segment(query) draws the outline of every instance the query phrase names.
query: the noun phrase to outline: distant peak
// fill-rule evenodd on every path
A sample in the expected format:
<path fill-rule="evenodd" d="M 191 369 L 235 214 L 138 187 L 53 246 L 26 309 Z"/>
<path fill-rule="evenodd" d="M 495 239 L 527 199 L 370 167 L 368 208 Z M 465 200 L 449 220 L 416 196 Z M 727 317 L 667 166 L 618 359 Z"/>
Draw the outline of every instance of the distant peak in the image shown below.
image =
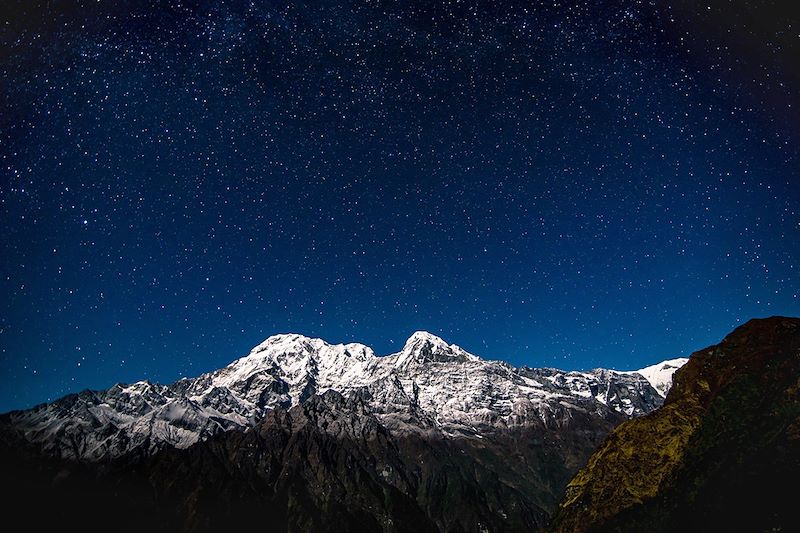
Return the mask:
<path fill-rule="evenodd" d="M 406 347 L 420 343 L 428 343 L 437 346 L 449 347 L 449 344 L 441 338 L 426 331 L 419 330 L 414 332 L 407 340 L 405 344 Z"/>
<path fill-rule="evenodd" d="M 375 357 L 373 349 L 360 343 L 332 344 L 323 339 L 292 333 L 272 335 L 254 348 L 245 359 L 250 358 L 264 359 L 279 358 L 285 359 L 286 357 L 303 359 L 307 357 L 312 357 L 318 361 L 325 360 L 332 361 L 337 360 L 341 357 L 364 361 Z"/>
<path fill-rule="evenodd" d="M 449 344 L 441 338 L 435 335 L 425 331 L 416 331 L 409 337 L 404 346 L 397 363 L 399 365 L 406 365 L 413 361 L 422 362 L 445 362 L 464 361 L 471 358 L 475 358 L 458 346 Z"/>
<path fill-rule="evenodd" d="M 294 333 L 285 333 L 270 336 L 251 350 L 251 354 L 262 352 L 269 349 L 281 348 L 285 349 L 294 348 L 301 346 L 310 347 L 318 344 L 323 345 L 328 344 L 324 340 Z"/>
<path fill-rule="evenodd" d="M 688 362 L 688 358 L 677 358 L 663 361 L 636 371 L 633 371 L 643 376 L 659 394 L 665 397 L 672 384 L 672 379 L 674 372 Z"/>
<path fill-rule="evenodd" d="M 312 340 L 312 338 L 306 336 L 301 334 L 293 333 L 282 333 L 273 335 L 267 338 L 265 342 L 276 343 L 282 342 L 293 341 Z"/>
<path fill-rule="evenodd" d="M 661 371 L 668 371 L 677 369 L 688 363 L 688 358 L 677 358 L 673 359 L 665 360 L 638 370 L 632 371 L 643 375 L 650 373 Z"/>
<path fill-rule="evenodd" d="M 688 358 L 677 358 L 663 361 L 657 365 L 661 367 L 662 369 L 679 368 L 688 362 Z"/>

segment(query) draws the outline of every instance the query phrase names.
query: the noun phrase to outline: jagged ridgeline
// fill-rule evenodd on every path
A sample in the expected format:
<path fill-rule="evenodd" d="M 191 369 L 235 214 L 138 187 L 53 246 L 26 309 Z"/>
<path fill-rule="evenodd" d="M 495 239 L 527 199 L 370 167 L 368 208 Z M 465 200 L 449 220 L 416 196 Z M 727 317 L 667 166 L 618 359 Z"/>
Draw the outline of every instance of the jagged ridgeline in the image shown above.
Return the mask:
<path fill-rule="evenodd" d="M 217 371 L 164 386 L 145 382 L 71 395 L 54 402 L 0 416 L 5 478 L 3 499 L 11 513 L 24 513 L 32 528 L 78 524 L 83 529 L 137 529 L 148 526 L 183 531 L 221 531 L 236 526 L 275 530 L 423 531 L 448 530 L 527 530 L 546 525 L 566 484 L 605 436 L 623 420 L 650 412 L 661 404 L 672 374 L 685 360 L 670 361 L 636 372 L 601 370 L 578 372 L 513 367 L 503 362 L 483 360 L 426 332 L 416 332 L 397 354 L 379 357 L 362 344 L 335 345 L 298 335 L 275 335 L 253 349 L 250 354 Z"/>
<path fill-rule="evenodd" d="M 794 488 L 800 476 L 800 319 L 777 317 L 750 321 L 735 330 L 719 344 L 694 353 L 687 364 L 675 373 L 675 381 L 663 406 L 651 414 L 623 423 L 608 437 L 569 484 L 553 530 L 561 532 L 608 531 L 797 531 L 800 525 Z"/>

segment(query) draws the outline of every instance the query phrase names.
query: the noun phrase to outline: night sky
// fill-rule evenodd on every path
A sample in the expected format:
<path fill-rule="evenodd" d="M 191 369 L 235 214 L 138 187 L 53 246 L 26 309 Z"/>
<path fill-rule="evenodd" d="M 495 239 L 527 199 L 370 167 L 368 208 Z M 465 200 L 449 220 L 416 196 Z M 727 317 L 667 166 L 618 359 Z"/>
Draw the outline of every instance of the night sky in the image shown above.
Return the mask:
<path fill-rule="evenodd" d="M 382 355 L 397 350 L 414 330 L 425 329 L 482 356 L 535 366 L 637 368 L 703 348 L 752 316 L 800 315 L 800 27 L 784 2 L 607 1 L 573 2 L 356 2 L 5 0 L 0 12 L 0 411 L 25 407 L 74 391 L 145 379 L 166 382 L 223 366 L 271 334 L 294 331 L 336 342 L 364 341 Z"/>

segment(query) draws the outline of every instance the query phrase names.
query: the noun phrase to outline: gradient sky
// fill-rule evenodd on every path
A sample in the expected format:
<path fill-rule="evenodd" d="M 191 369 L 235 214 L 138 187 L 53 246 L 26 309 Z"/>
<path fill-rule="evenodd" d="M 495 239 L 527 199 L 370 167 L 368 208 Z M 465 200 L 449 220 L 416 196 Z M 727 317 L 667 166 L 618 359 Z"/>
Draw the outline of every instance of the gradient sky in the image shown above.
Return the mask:
<path fill-rule="evenodd" d="M 144 379 L 166 382 L 223 366 L 272 333 L 297 332 L 336 342 L 362 341 L 381 353 L 396 351 L 414 330 L 426 329 L 479 355 L 532 366 L 637 368 L 703 348 L 751 316 L 800 315 L 800 64 L 800 24 L 780 2 L 608 1 L 582 2 L 351 2 L 18 0 L 3 2 L 0 44 L 0 411 L 29 406 L 73 391 Z"/>

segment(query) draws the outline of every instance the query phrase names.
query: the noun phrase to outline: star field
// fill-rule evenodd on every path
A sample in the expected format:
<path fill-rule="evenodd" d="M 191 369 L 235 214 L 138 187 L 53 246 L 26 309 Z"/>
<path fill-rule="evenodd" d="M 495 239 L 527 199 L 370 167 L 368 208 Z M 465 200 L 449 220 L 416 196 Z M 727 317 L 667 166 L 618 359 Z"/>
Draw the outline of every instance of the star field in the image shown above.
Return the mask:
<path fill-rule="evenodd" d="M 335 342 L 362 341 L 384 354 L 398 349 L 413 330 L 426 329 L 479 355 L 532 366 L 637 368 L 703 348 L 751 316 L 800 315 L 799 73 L 800 25 L 781 3 L 605 1 L 591 2 L 336 2 L 19 0 L 0 7 L 0 258 L 0 410 L 25 407 L 73 391 L 144 379 L 166 382 L 223 366 L 274 332 L 298 332 Z"/>

